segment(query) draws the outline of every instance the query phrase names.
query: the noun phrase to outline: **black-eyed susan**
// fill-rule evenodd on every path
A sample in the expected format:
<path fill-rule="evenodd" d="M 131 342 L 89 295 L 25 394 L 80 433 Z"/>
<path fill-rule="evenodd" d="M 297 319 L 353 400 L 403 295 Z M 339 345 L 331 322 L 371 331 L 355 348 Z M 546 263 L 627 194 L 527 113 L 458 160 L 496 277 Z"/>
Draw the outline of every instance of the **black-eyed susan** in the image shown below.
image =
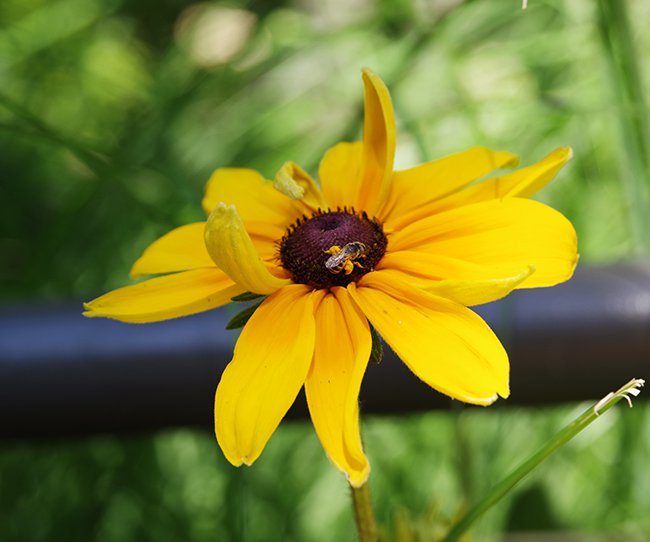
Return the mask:
<path fill-rule="evenodd" d="M 362 142 L 338 144 L 328 151 L 319 166 L 319 185 L 299 166 L 287 161 L 271 182 L 249 169 L 218 169 L 209 180 L 202 204 L 209 219 L 175 229 L 148 247 L 132 269 L 133 276 L 163 275 L 107 294 L 87 304 L 85 314 L 133 322 L 153 322 L 215 308 L 248 291 L 267 296 L 248 321 L 235 345 L 234 356 L 223 374 L 215 396 L 215 434 L 226 457 L 233 465 L 253 464 L 304 384 L 313 425 L 329 457 L 356 488 L 364 483 L 370 470 L 359 435 L 358 394 L 372 345 L 370 323 L 417 376 L 438 391 L 465 402 L 486 405 L 509 395 L 509 367 L 506 353 L 495 335 L 481 318 L 466 307 L 499 299 L 514 289 L 550 286 L 570 278 L 577 261 L 576 233 L 568 220 L 550 207 L 527 198 L 545 185 L 571 157 L 571 149 L 559 148 L 535 165 L 486 179 L 494 171 L 517 163 L 516 155 L 477 147 L 403 171 L 394 171 L 395 128 L 389 92 L 375 73 L 363 71 L 365 115 Z"/>

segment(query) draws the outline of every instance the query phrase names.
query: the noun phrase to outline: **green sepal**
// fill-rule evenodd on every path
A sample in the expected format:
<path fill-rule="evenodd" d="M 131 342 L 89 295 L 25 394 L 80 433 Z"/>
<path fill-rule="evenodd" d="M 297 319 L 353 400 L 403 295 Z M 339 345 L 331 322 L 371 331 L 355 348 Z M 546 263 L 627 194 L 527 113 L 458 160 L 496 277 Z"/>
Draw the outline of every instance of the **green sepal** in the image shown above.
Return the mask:
<path fill-rule="evenodd" d="M 240 294 L 231 298 L 232 303 L 233 302 L 246 302 L 255 300 L 265 296 L 262 294 L 257 294 L 250 292 L 246 292 L 241 294 Z"/>
<path fill-rule="evenodd" d="M 372 363 L 378 364 L 381 362 L 383 355 L 383 346 L 379 335 L 372 325 L 370 325 L 370 329 L 372 340 L 371 350 L 370 355 L 369 361 Z"/>
<path fill-rule="evenodd" d="M 238 329 L 244 327 L 255 311 L 262 303 L 264 301 L 261 301 L 258 303 L 250 306 L 244 309 L 237 314 L 228 322 L 226 326 L 226 330 L 233 330 Z"/>

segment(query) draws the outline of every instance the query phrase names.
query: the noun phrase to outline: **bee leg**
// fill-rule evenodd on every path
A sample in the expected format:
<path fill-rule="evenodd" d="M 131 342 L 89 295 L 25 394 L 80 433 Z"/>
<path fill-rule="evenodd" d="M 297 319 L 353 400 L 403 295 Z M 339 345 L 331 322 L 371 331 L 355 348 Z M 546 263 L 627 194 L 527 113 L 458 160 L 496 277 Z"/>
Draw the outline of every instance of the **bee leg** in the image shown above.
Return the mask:
<path fill-rule="evenodd" d="M 341 247 L 337 245 L 334 245 L 328 249 L 324 251 L 327 254 L 334 255 L 340 253 L 342 249 L 341 248 Z"/>
<path fill-rule="evenodd" d="M 349 260 L 348 260 L 344 263 L 343 268 L 345 272 L 345 275 L 347 275 L 351 274 L 354 268 L 353 262 Z"/>
<path fill-rule="evenodd" d="M 360 262 L 356 261 L 355 262 L 354 260 L 353 265 L 361 269 L 364 269 L 364 267 Z"/>

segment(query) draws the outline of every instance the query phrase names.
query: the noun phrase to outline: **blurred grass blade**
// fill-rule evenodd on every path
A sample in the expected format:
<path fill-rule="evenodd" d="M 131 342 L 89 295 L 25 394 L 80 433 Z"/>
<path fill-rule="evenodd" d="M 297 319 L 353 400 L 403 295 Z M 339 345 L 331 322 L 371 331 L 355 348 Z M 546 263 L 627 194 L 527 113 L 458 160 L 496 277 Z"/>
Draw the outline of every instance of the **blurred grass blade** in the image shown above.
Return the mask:
<path fill-rule="evenodd" d="M 481 501 L 467 512 L 455 526 L 451 529 L 442 542 L 454 542 L 481 516 L 509 492 L 528 474 L 544 460 L 578 434 L 605 412 L 621 400 L 625 398 L 632 407 L 630 395 L 637 396 L 640 392 L 640 388 L 645 384 L 643 379 L 633 379 L 615 392 L 610 393 L 559 432 L 552 438 L 538 451 L 492 489 L 488 493 Z"/>
<path fill-rule="evenodd" d="M 26 133 L 33 137 L 39 136 L 65 148 L 75 156 L 100 178 L 107 163 L 98 156 L 46 124 L 22 105 L 0 91 L 0 107 L 4 108 L 21 121 Z M 8 126 L 8 129 L 15 130 L 15 126 Z"/>
<path fill-rule="evenodd" d="M 620 130 L 620 168 L 629 206 L 630 226 L 636 252 L 647 254 L 650 250 L 650 243 L 647 233 L 650 229 L 650 128 L 648 121 L 648 111 L 644 96 L 643 81 L 637 49 L 633 40 L 634 33 L 630 23 L 625 0 L 598 0 L 598 27 L 606 59 L 609 66 L 611 85 L 615 95 L 613 103 Z"/>
<path fill-rule="evenodd" d="M 124 0 L 60 0 L 56 2 L 42 3 L 44 5 L 32 11 L 23 18 L 6 27 L 0 29 L 0 74 L 17 64 L 26 60 L 36 53 L 52 47 L 61 41 L 72 37 L 80 31 L 87 28 L 116 10 L 122 4 Z"/>

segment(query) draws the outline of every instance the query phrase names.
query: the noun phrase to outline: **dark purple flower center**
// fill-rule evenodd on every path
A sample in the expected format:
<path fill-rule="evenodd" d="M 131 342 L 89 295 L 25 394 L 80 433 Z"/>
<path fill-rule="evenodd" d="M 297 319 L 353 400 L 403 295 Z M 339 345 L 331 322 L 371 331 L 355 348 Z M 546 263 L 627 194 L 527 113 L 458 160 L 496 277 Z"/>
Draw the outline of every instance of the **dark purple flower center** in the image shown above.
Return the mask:
<path fill-rule="evenodd" d="M 373 270 L 385 253 L 387 240 L 380 223 L 375 219 L 370 219 L 365 212 L 360 214 L 346 208 L 334 210 L 317 211 L 309 218 L 304 216 L 290 227 L 280 242 L 280 257 L 283 267 L 291 273 L 294 282 L 306 284 L 315 288 L 326 288 L 336 286 L 345 286 Z"/>

